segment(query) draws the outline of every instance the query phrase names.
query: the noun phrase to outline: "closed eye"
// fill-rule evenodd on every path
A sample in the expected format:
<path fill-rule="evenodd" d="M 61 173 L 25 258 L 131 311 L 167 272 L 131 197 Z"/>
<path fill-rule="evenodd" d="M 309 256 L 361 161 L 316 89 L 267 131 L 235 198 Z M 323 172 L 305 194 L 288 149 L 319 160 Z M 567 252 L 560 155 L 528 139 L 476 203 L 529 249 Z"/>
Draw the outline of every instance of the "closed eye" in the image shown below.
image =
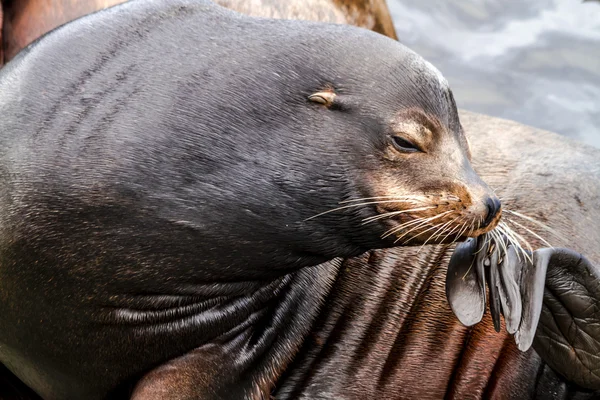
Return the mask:
<path fill-rule="evenodd" d="M 407 140 L 401 137 L 397 136 L 392 136 L 392 141 L 396 149 L 402 152 L 420 152 L 421 150 L 418 146 Z"/>

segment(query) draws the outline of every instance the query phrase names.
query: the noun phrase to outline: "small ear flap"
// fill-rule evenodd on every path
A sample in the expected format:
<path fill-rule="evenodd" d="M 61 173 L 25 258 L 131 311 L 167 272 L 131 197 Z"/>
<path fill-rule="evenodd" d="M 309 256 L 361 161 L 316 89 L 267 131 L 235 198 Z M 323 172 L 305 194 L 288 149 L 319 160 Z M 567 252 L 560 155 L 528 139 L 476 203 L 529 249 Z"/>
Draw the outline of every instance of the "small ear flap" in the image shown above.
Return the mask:
<path fill-rule="evenodd" d="M 458 245 L 455 250 L 450 260 L 447 273 L 446 282 L 446 293 L 448 301 L 452 310 L 462 324 L 466 326 L 472 326 L 479 322 L 482 318 L 485 311 L 486 298 L 485 289 L 485 279 L 483 271 L 483 263 L 477 262 L 476 257 L 478 249 L 478 240 L 470 238 L 465 242 Z"/>
<path fill-rule="evenodd" d="M 317 103 L 322 104 L 328 107 L 332 105 L 335 99 L 336 95 L 334 92 L 330 91 L 321 91 L 312 94 L 308 98 L 309 101 Z"/>

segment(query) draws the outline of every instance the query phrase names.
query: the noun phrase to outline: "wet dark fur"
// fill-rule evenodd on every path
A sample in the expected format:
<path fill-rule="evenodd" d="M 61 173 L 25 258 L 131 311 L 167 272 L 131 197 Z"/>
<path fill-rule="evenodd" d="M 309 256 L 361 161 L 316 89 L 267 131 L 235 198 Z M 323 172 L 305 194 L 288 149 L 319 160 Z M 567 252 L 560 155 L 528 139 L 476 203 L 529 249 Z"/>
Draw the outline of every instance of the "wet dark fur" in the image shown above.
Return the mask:
<path fill-rule="evenodd" d="M 419 58 L 394 41 L 357 28 L 292 21 L 254 20 L 200 1 L 162 2 L 145 1 L 126 4 L 64 26 L 19 55 L 0 72 L 0 166 L 0 361 L 45 398 L 97 398 L 127 395 L 130 385 L 149 369 L 194 349 L 205 378 L 197 390 L 209 397 L 265 396 L 301 342 L 338 271 L 335 263 L 303 269 L 336 257 L 349 257 L 393 242 L 379 239 L 386 226 L 374 224 L 358 229 L 361 219 L 376 211 L 342 212 L 309 221 L 304 220 L 345 199 L 363 197 L 364 172 L 381 168 L 371 157 L 384 146 L 386 123 L 402 108 L 418 108 L 438 119 L 464 159 L 467 150 L 450 93 L 420 69 Z M 330 109 L 306 100 L 312 92 L 333 87 L 340 97 Z M 475 177 L 466 160 L 462 167 Z M 367 59 L 377 60 L 376 66 L 364 64 Z"/>
<path fill-rule="evenodd" d="M 442 398 L 488 397 L 509 398 L 594 398 L 598 395 L 575 386 L 553 372 L 534 350 L 524 353 L 517 352 L 512 338 L 494 334 L 490 318 L 471 330 L 458 323 L 447 306 L 443 292 L 448 250 L 430 246 L 416 255 L 416 250 L 404 248 L 380 251 L 346 261 L 318 321 L 311 324 L 319 301 L 307 303 L 308 293 L 316 300 L 324 297 L 339 265 L 334 263 L 317 271 L 305 270 L 305 275 L 293 274 L 293 280 L 272 282 L 284 288 L 278 300 L 257 296 L 253 302 L 242 298 L 244 304 L 252 303 L 260 311 L 253 315 L 264 325 L 283 316 L 268 334 L 256 335 L 257 329 L 248 329 L 239 344 L 229 349 L 230 354 L 242 354 L 244 338 L 253 335 L 279 345 L 254 364 L 265 379 L 257 381 L 254 391 L 268 392 L 270 378 L 282 372 L 268 366 L 268 358 L 276 354 L 284 364 L 307 333 L 305 327 L 311 326 L 311 331 L 300 355 L 279 383 L 277 398 L 304 395 L 311 399 L 318 395 L 353 398 Z M 531 213 L 546 213 L 552 220 L 552 225 L 574 240 L 567 244 L 597 259 L 597 230 L 588 231 L 586 221 L 593 220 L 593 198 L 587 199 L 572 181 L 575 174 L 586 188 L 590 181 L 590 167 L 598 157 L 591 149 L 577 147 L 551 134 L 483 116 L 465 114 L 467 130 L 476 141 L 475 158 L 486 179 L 490 179 L 505 197 L 515 199 L 510 209 Z M 113 279 L 80 276 L 68 278 L 66 287 L 58 285 L 56 278 L 40 269 L 31 274 L 23 297 L 11 305 L 47 313 L 54 307 L 99 292 L 115 283 Z M 209 391 L 223 383 L 226 378 L 235 379 L 233 370 L 223 371 L 219 368 L 228 363 L 228 355 L 213 347 L 187 356 L 189 373 L 183 373 L 169 385 L 169 376 L 158 378 L 174 389 L 172 395 Z M 76 334 L 64 347 L 69 356 L 89 361 L 73 367 L 91 369 L 96 362 L 107 367 L 106 375 L 117 376 L 127 352 L 119 352 L 119 345 L 135 336 L 130 334 L 118 339 Z M 184 297 L 149 296 L 135 298 L 140 307 L 154 306 L 158 309 L 185 301 Z M 22 342 L 40 340 L 51 349 L 58 343 L 50 337 L 24 329 Z M 57 334 L 78 327 L 77 315 L 58 318 Z M 552 346 L 543 347 L 544 338 L 539 338 L 536 349 L 547 359 L 556 359 Z M 0 394 L 9 386 L 18 385 L 18 392 L 27 392 L 1 371 Z M 43 288 L 51 303 L 28 300 L 37 288 Z M 585 174 L 573 171 L 574 160 L 592 153 L 584 163 Z M 565 190 L 573 192 L 583 211 L 574 204 L 566 208 Z M 98 358 L 98 348 L 89 348 L 94 341 L 107 345 L 111 352 Z M 237 378 L 241 389 L 249 388 L 248 376 Z M 250 367 L 255 360 L 247 359 L 236 372 Z M 548 177 L 553 183 L 540 187 L 540 176 Z M 92 377 L 85 377 L 99 386 L 111 386 Z M 200 387 L 193 375 L 196 371 L 206 386 Z M 295 318 L 285 317 L 285 309 L 294 309 Z M 146 355 L 163 349 L 151 346 L 145 351 Z M 41 263 L 35 255 L 30 255 L 32 266 Z M 541 162 L 554 150 L 551 163 Z M 207 361 L 188 364 L 196 356 Z M 64 376 L 59 377 L 67 388 L 72 388 Z M 35 106 L 43 106 L 41 99 L 34 97 Z M 169 335 L 164 332 L 159 338 L 168 341 Z M 47 369 L 54 370 L 59 366 L 46 364 Z M 111 333 L 111 327 L 105 327 L 102 332 Z M 130 295 L 120 298 L 131 303 Z M 558 159 L 561 173 L 556 176 Z M 127 393 L 126 383 L 120 392 Z M 540 210 L 540 204 L 545 204 L 547 209 Z M 126 246 L 117 242 L 117 249 Z M 0 279 L 7 279 L 3 270 Z M 113 364 L 105 361 L 112 356 Z M 272 313 L 276 318 L 264 318 Z"/>

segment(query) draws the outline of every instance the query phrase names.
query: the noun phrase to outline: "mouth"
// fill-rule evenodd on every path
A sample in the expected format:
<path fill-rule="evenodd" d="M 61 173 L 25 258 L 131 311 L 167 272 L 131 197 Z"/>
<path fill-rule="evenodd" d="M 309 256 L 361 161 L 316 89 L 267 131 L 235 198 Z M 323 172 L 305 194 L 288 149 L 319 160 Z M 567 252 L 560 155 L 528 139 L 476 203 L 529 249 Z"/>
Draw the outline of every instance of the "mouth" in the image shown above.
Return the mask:
<path fill-rule="evenodd" d="M 482 225 L 482 227 L 476 230 L 470 235 L 467 237 L 473 237 L 473 238 L 481 236 L 488 233 L 492 231 L 497 227 L 501 220 L 502 216 L 502 210 L 500 210 L 495 216 L 488 221 L 487 218 Z"/>

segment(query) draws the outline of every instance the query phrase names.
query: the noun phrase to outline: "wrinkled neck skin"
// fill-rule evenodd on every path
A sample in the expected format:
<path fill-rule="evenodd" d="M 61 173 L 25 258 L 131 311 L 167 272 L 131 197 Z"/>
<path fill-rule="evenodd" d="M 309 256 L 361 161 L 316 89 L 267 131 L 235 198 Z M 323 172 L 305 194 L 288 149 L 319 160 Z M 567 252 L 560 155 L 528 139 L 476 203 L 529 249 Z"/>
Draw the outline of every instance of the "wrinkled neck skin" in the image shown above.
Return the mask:
<path fill-rule="evenodd" d="M 432 246 L 419 252 L 418 248 L 397 248 L 370 252 L 360 257 L 346 260 L 327 303 L 329 307 L 322 314 L 296 359 L 280 382 L 275 397 L 279 399 L 400 399 L 531 398 L 555 389 L 557 384 L 568 393 L 575 393 L 577 389 L 566 384 L 546 365 L 533 349 L 523 354 L 515 346 L 514 339 L 503 331 L 495 333 L 489 312 L 481 323 L 469 329 L 457 321 L 447 303 L 444 290 L 447 264 L 452 252 L 452 246 Z"/>
<path fill-rule="evenodd" d="M 183 357 L 195 357 L 190 367 L 201 371 L 202 382 L 193 381 L 193 398 L 204 399 L 238 398 L 267 399 L 276 381 L 295 354 L 308 334 L 337 275 L 342 260 L 335 260 L 313 267 L 308 267 L 273 279 L 203 284 L 173 285 L 170 290 L 148 284 L 146 291 L 132 291 L 129 284 L 102 282 L 89 277 L 60 277 L 44 268 L 38 272 L 38 283 L 25 286 L 17 271 L 5 271 L 15 279 L 1 279 L 0 290 L 9 286 L 18 291 L 48 290 L 46 283 L 58 278 L 67 284 L 63 287 L 55 287 L 48 296 L 46 305 L 24 302 L 19 309 L 26 314 L 37 308 L 43 310 L 49 322 L 44 333 L 25 320 L 20 326 L 11 325 L 8 311 L 0 314 L 0 326 L 4 328 L 1 354 L 7 367 L 45 399 L 129 399 L 135 384 L 153 368 Z M 179 394 L 186 386 L 179 380 L 170 395 Z M 82 311 L 74 318 L 63 310 L 74 307 Z M 31 254 L 29 262 L 45 262 L 39 254 Z"/>
<path fill-rule="evenodd" d="M 304 339 L 309 335 L 323 303 L 333 284 L 342 262 L 338 259 L 318 266 L 306 268 L 278 279 L 257 291 L 260 295 L 244 296 L 241 302 L 253 311 L 228 332 L 215 338 L 183 356 L 171 361 L 148 374 L 136 386 L 132 399 L 165 398 L 171 399 L 174 394 L 178 398 L 211 399 L 269 399 L 276 382 L 298 351 Z M 202 376 L 202 382 L 194 381 L 187 385 L 179 377 L 173 378 L 169 371 L 173 368 L 177 368 L 192 376 Z M 232 320 L 231 316 L 222 316 L 226 322 Z"/>
<path fill-rule="evenodd" d="M 548 398 L 598 398 L 600 393 L 577 387 L 549 367 L 545 360 L 551 359 L 560 367 L 575 370 L 583 364 L 593 365 L 595 361 L 578 345 L 556 335 L 556 317 L 563 332 L 580 332 L 591 349 L 600 344 L 600 337 L 593 321 L 574 318 L 578 307 L 587 310 L 587 303 L 581 302 L 557 308 L 554 304 L 562 300 L 552 291 L 561 285 L 568 290 L 576 289 L 580 299 L 597 298 L 597 294 L 572 285 L 578 280 L 589 281 L 589 287 L 594 287 L 594 277 L 586 272 L 582 277 L 567 273 L 562 283 L 547 287 L 543 305 L 552 312 L 544 312 L 533 348 L 524 353 L 517 349 L 513 337 L 507 334 L 503 325 L 500 333 L 495 333 L 489 312 L 482 322 L 469 329 L 461 325 L 449 308 L 444 291 L 447 267 L 453 246 L 443 245 L 422 248 L 406 247 L 372 251 L 362 256 L 344 261 L 335 285 L 318 320 L 294 362 L 277 384 L 276 399 L 395 399 L 486 398 L 509 399 Z M 591 222 L 600 220 L 598 196 L 600 192 L 600 155 L 598 151 L 553 134 L 539 131 L 516 123 L 462 111 L 460 117 L 465 129 L 470 135 L 476 171 L 503 197 L 506 209 L 532 216 L 554 228 L 567 241 L 560 241 L 531 226 L 554 245 L 566 246 L 586 255 L 597 266 L 600 261 L 600 230 Z M 544 243 L 530 233 L 521 231 L 534 248 L 546 247 Z M 555 349 L 577 349 L 577 357 L 563 359 Z"/>

